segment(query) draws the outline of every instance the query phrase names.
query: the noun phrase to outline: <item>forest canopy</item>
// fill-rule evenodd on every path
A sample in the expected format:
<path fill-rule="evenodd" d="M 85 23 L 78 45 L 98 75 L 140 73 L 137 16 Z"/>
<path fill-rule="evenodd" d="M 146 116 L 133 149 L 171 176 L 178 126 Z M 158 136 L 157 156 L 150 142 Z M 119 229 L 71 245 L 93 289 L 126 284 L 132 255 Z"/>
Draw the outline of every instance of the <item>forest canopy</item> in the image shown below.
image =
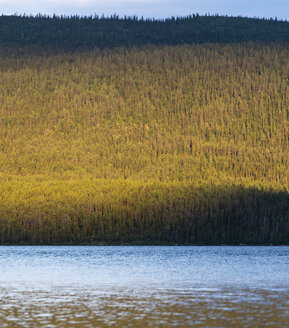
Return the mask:
<path fill-rule="evenodd" d="M 191 244 L 284 244 L 289 243 L 289 62 L 288 23 L 270 20 L 209 16 L 198 16 L 160 21 L 112 18 L 7 17 L 3 15 L 0 19 L 0 190 L 0 243 L 5 244 L 80 244 L 84 243 Z M 90 31 L 83 40 L 84 31 Z M 47 45 L 52 51 L 43 51 Z"/>
<path fill-rule="evenodd" d="M 115 15 L 110 17 L 98 16 L 83 17 L 77 16 L 34 16 L 0 16 L 0 45 L 8 47 L 25 47 L 30 46 L 45 47 L 51 51 L 62 50 L 68 51 L 101 48 L 128 47 L 146 45 L 174 45 L 208 43 L 236 43 L 253 41 L 272 42 L 289 42 L 289 22 L 272 19 L 263 19 L 240 17 L 218 16 L 202 16 L 196 14 L 186 17 L 173 17 L 162 20 L 146 19 L 135 17 L 119 17 Z"/>

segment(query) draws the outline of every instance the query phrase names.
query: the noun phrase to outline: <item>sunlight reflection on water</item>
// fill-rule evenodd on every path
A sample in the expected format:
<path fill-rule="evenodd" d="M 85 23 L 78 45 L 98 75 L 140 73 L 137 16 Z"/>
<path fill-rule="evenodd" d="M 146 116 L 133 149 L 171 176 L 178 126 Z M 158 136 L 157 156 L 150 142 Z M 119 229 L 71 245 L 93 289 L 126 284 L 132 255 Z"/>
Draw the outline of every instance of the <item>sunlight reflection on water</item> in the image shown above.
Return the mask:
<path fill-rule="evenodd" d="M 166 327 L 170 326 L 191 327 L 288 327 L 289 309 L 289 277 L 288 273 L 289 247 L 0 247 L 0 327 L 106 327 L 110 326 L 123 327 Z"/>

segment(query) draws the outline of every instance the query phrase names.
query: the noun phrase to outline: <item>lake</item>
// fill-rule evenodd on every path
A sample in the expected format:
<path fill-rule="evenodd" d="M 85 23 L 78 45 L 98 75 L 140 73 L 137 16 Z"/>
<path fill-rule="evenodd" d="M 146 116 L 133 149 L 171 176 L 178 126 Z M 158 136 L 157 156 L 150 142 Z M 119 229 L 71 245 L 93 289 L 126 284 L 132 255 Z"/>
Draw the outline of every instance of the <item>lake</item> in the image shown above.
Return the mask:
<path fill-rule="evenodd" d="M 125 246 L 81 247 L 0 247 L 0 327 L 62 327 L 162 327 L 289 327 L 289 247 L 144 247 Z"/>

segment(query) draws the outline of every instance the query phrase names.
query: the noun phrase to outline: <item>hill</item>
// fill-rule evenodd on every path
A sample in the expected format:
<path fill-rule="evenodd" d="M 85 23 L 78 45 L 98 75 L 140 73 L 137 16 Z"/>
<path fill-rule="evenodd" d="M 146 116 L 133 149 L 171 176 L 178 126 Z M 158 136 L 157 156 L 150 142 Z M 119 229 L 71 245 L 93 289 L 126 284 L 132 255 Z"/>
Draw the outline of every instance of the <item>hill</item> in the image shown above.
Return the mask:
<path fill-rule="evenodd" d="M 162 20 L 145 19 L 136 17 L 129 17 L 121 18 L 117 16 L 108 17 L 98 16 L 84 17 L 74 16 L 68 17 L 50 16 L 0 16 L 0 44 L 5 47 L 22 48 L 32 47 L 37 49 L 42 48 L 53 52 L 62 50 L 66 52 L 78 50 L 90 50 L 96 48 L 104 48 L 127 47 L 147 45 L 175 45 L 213 43 L 236 43 L 253 41 L 266 42 L 289 42 L 289 22 L 270 19 L 263 19 L 240 17 L 218 16 L 201 16 L 197 14 L 186 17 L 174 17 Z"/>
<path fill-rule="evenodd" d="M 105 23 L 117 36 L 118 24 L 138 26 L 145 36 L 156 25 L 173 25 L 174 34 L 187 36 L 182 29 L 187 24 L 196 24 L 200 30 L 207 24 L 195 22 L 214 21 L 214 31 L 217 24 L 226 26 L 227 22 L 248 22 L 249 32 L 257 33 L 253 26 L 272 26 L 272 31 L 287 28 L 289 23 L 241 18 L 197 17 L 180 20 L 172 19 L 164 22 L 112 19 L 0 17 L 0 26 L 6 18 L 9 22 L 6 32 L 1 29 L 0 46 L 3 52 L 0 59 L 0 241 L 4 244 L 80 244 L 84 243 L 189 244 L 284 244 L 289 242 L 289 46 L 284 33 L 275 38 L 262 27 L 263 35 L 268 37 L 268 42 L 246 38 L 251 42 L 229 42 L 228 34 L 214 32 L 222 43 L 212 43 L 203 36 L 201 45 L 198 40 L 180 46 L 182 38 L 165 45 L 165 37 L 157 44 L 146 39 L 109 44 L 92 41 L 89 35 L 78 44 L 78 35 L 73 32 L 81 23 L 87 29 L 101 23 L 104 40 L 110 40 L 104 27 Z M 55 39 L 51 36 L 58 25 L 71 26 L 71 39 L 65 44 L 67 30 L 59 29 Z M 26 32 L 19 39 L 3 37 L 18 32 L 21 25 L 35 38 L 28 38 Z M 48 26 L 46 40 L 36 24 Z"/>

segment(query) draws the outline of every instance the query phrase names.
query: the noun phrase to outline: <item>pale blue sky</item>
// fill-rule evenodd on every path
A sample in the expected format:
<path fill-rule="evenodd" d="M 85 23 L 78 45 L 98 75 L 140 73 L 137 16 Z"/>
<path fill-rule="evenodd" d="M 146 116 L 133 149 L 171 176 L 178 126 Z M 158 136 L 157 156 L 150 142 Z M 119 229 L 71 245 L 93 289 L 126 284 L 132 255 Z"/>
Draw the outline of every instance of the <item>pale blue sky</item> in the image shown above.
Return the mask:
<path fill-rule="evenodd" d="M 85 15 L 98 14 L 110 15 L 115 13 L 121 15 L 135 15 L 149 17 L 161 18 L 173 16 L 182 16 L 194 13 L 205 14 L 205 13 L 216 14 L 238 15 L 254 17 L 270 17 L 289 20 L 289 0 L 0 0 L 0 14 L 11 14 L 15 13 L 22 14 L 35 14 L 39 13 L 46 14 L 64 14 L 68 15 L 75 14 Z"/>

